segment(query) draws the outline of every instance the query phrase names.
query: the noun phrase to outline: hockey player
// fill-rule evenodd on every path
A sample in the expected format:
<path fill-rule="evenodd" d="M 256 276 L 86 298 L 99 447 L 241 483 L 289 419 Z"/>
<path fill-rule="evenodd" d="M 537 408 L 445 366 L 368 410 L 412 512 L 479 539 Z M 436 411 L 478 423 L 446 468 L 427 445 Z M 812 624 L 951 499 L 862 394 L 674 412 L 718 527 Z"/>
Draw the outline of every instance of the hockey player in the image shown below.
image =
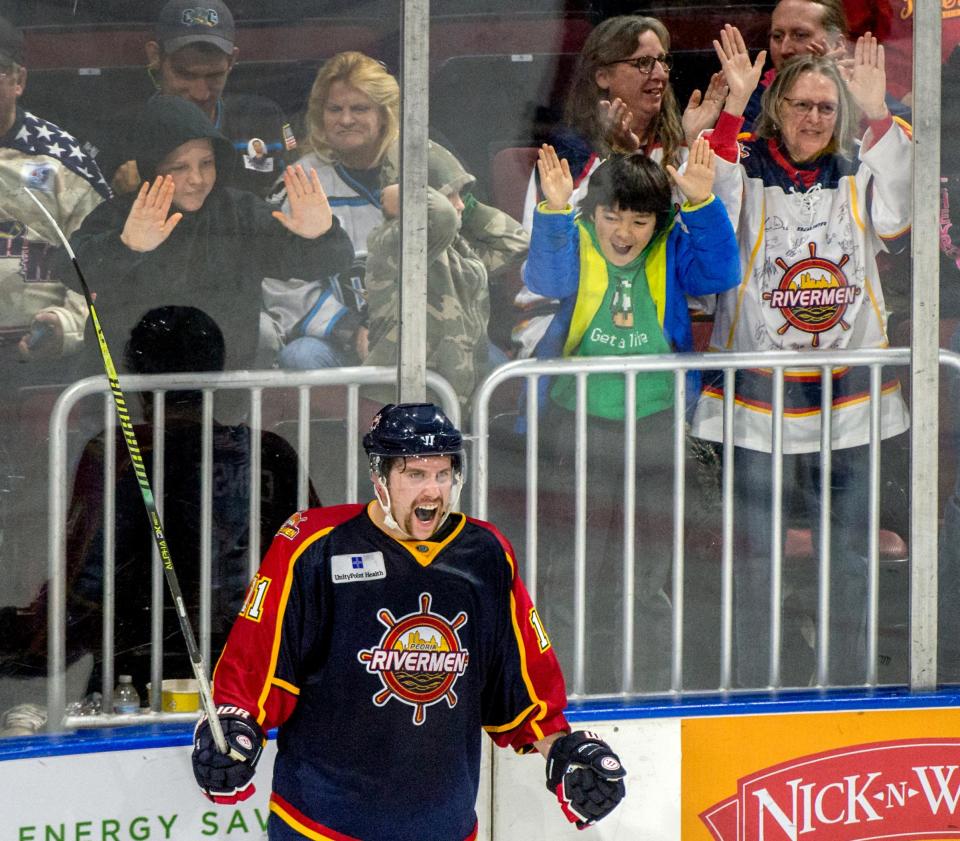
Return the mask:
<path fill-rule="evenodd" d="M 624 770 L 610 747 L 592 733 L 570 732 L 563 711 L 566 701 L 563 677 L 543 626 L 519 577 L 511 544 L 492 526 L 455 511 L 463 478 L 462 435 L 434 404 L 390 404 L 378 412 L 364 441 L 376 498 L 367 504 L 312 509 L 294 514 L 280 530 L 252 584 L 214 674 L 214 696 L 231 753 L 218 754 L 206 718 L 196 728 L 192 766 L 201 789 L 214 802 L 235 803 L 253 793 L 252 779 L 268 729 L 280 726 L 267 833 L 270 839 L 328 838 L 361 841 L 458 841 L 475 838 L 482 728 L 499 744 L 524 753 L 536 749 L 547 757 L 547 783 L 568 819 L 585 828 L 609 813 L 624 796 Z"/>

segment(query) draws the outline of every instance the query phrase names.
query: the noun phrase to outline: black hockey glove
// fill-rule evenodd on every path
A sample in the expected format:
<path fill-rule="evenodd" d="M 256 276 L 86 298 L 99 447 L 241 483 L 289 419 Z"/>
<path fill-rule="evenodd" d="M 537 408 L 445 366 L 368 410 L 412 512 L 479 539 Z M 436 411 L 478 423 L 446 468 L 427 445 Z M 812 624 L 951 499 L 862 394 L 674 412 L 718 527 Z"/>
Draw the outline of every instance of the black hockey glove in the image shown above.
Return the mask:
<path fill-rule="evenodd" d="M 230 804 L 245 800 L 254 793 L 255 787 L 251 781 L 265 741 L 263 731 L 248 711 L 233 705 L 219 705 L 216 711 L 222 727 L 228 748 L 228 754 L 221 754 L 217 748 L 206 715 L 201 719 L 194 732 L 193 769 L 198 784 L 206 797 L 215 803 Z"/>
<path fill-rule="evenodd" d="M 610 813 L 619 803 L 625 795 L 624 777 L 626 773 L 618 758 L 608 745 L 595 734 L 587 731 L 576 731 L 558 739 L 552 744 L 546 764 L 547 788 L 556 795 L 566 817 L 580 829 L 589 827 Z"/>

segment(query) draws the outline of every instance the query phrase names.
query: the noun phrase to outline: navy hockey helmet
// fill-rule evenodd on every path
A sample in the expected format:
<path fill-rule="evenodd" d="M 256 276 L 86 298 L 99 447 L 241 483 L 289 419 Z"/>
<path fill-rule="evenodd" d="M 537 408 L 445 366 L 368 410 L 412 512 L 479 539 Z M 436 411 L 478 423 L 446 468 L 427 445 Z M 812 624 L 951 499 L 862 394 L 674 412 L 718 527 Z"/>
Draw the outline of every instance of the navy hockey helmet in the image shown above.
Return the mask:
<path fill-rule="evenodd" d="M 370 429 L 363 438 L 363 446 L 371 462 L 376 456 L 381 459 L 449 455 L 453 456 L 453 469 L 459 472 L 462 463 L 463 445 L 462 434 L 453 425 L 440 408 L 431 403 L 410 403 L 398 405 L 390 404 L 383 407 L 373 419 Z"/>

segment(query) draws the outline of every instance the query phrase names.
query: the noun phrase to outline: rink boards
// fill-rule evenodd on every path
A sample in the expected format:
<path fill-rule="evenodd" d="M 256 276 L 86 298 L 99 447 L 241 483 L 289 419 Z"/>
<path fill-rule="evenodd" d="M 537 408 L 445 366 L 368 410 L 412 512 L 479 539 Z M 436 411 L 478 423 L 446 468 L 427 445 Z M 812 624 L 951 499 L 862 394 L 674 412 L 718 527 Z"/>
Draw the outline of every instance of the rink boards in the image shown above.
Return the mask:
<path fill-rule="evenodd" d="M 596 730 L 615 747 L 629 773 L 627 799 L 617 811 L 589 833 L 597 841 L 645 839 L 696 841 L 855 841 L 870 839 L 960 839 L 960 696 L 944 692 L 925 695 L 821 696 L 636 706 L 595 704 L 569 712 L 574 727 Z M 183 725 L 155 725 L 105 732 L 2 740 L 0 748 L 0 841 L 133 841 L 266 838 L 269 785 L 276 744 L 272 739 L 257 771 L 258 792 L 237 807 L 213 806 L 198 793 L 190 766 L 190 728 Z M 488 753 L 478 807 L 482 839 L 498 841 L 555 841 L 585 837 L 567 824 L 543 784 L 543 760 L 493 748 Z"/>

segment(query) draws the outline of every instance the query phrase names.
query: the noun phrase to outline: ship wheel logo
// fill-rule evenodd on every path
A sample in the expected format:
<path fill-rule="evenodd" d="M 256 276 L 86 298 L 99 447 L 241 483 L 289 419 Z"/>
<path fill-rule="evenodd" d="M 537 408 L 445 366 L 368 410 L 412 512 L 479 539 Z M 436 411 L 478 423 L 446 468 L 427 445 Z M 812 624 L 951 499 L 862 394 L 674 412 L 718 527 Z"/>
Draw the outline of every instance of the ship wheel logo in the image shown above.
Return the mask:
<path fill-rule="evenodd" d="M 769 301 L 771 309 L 779 309 L 785 321 L 776 333 L 783 335 L 791 327 L 812 335 L 811 343 L 813 347 L 819 347 L 819 335 L 838 325 L 845 331 L 851 326 L 844 318 L 848 306 L 856 301 L 861 292 L 861 288 L 850 285 L 843 271 L 843 266 L 850 260 L 849 255 L 844 254 L 838 263 L 816 256 L 817 245 L 812 242 L 808 244 L 809 256 L 789 266 L 781 257 L 774 262 L 785 272 L 777 288 L 762 295 L 763 301 Z"/>
<path fill-rule="evenodd" d="M 426 717 L 426 708 L 443 700 L 453 709 L 458 699 L 453 686 L 466 669 L 469 661 L 469 652 L 462 648 L 457 632 L 467 621 L 467 614 L 461 611 L 452 621 L 430 611 L 431 599 L 430 593 L 421 593 L 420 598 L 420 611 L 395 619 L 388 609 L 379 609 L 377 617 L 387 630 L 376 647 L 359 651 L 358 657 L 369 673 L 378 675 L 384 687 L 371 697 L 375 705 L 382 708 L 392 697 L 415 708 L 413 718 L 414 725 L 422 725 Z"/>

